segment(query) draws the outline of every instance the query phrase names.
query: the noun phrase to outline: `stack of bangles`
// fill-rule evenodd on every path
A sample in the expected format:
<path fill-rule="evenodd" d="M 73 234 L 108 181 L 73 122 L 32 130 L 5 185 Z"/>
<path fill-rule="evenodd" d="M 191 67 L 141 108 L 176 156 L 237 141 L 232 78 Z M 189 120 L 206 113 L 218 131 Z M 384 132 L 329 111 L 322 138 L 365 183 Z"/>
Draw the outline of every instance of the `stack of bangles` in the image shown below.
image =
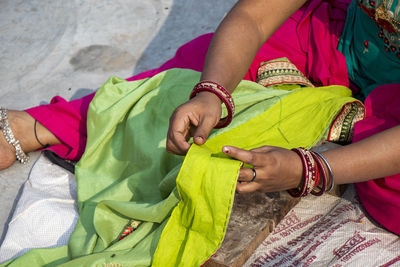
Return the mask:
<path fill-rule="evenodd" d="M 308 150 L 304 148 L 295 148 L 291 150 L 298 154 L 301 159 L 303 167 L 303 175 L 304 179 L 301 184 L 298 188 L 288 190 L 288 193 L 293 197 L 302 197 L 307 195 L 310 193 L 316 196 L 320 196 L 325 192 L 331 191 L 334 185 L 334 179 L 332 169 L 327 161 L 320 153 Z M 322 162 L 324 162 L 327 167 L 329 174 L 327 175 Z"/>
<path fill-rule="evenodd" d="M 202 82 L 197 83 L 193 89 L 193 90 L 190 96 L 190 99 L 194 98 L 197 94 L 203 91 L 211 92 L 212 93 L 219 97 L 221 101 L 225 104 L 227 111 L 228 115 L 224 118 L 222 118 L 214 128 L 222 128 L 227 126 L 231 123 L 235 111 L 235 107 L 233 99 L 230 93 L 222 86 L 217 83 L 210 81 L 200 81 Z"/>
<path fill-rule="evenodd" d="M 322 195 L 325 192 L 331 191 L 334 185 L 334 177 L 330 165 L 320 153 L 308 150 L 304 148 L 295 148 L 291 149 L 298 154 L 301 159 L 303 167 L 303 173 L 304 179 L 299 188 L 292 189 L 288 190 L 289 194 L 294 197 L 302 197 L 311 194 L 318 196 Z M 222 128 L 227 126 L 231 123 L 235 111 L 235 107 L 233 99 L 229 92 L 222 86 L 217 83 L 210 81 L 201 81 L 194 86 L 192 93 L 191 91 L 190 99 L 194 98 L 199 93 L 203 91 L 211 92 L 220 98 L 221 101 L 225 104 L 228 114 L 225 118 L 222 118 L 214 128 Z M 327 167 L 329 173 L 327 177 L 322 161 Z"/>

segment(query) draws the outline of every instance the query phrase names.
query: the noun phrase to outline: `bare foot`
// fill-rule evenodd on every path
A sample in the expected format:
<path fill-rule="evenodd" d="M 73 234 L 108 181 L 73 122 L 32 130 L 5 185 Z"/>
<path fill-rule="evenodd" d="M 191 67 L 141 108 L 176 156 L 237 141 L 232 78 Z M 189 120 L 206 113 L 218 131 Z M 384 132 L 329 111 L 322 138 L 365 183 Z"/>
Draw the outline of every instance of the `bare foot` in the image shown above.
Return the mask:
<path fill-rule="evenodd" d="M 9 124 L 12 131 L 16 139 L 19 140 L 23 151 L 26 153 L 42 148 L 42 147 L 38 142 L 34 134 L 34 127 L 35 119 L 27 113 L 23 111 L 17 111 L 9 110 L 8 113 Z M 15 152 L 15 148 L 10 144 L 6 140 L 2 132 L 0 130 L 0 170 L 6 169 L 13 164 L 16 160 Z M 55 144 L 59 144 L 60 142 L 50 131 L 41 124 L 37 123 L 36 129 L 39 140 L 44 144 L 54 145 Z"/>

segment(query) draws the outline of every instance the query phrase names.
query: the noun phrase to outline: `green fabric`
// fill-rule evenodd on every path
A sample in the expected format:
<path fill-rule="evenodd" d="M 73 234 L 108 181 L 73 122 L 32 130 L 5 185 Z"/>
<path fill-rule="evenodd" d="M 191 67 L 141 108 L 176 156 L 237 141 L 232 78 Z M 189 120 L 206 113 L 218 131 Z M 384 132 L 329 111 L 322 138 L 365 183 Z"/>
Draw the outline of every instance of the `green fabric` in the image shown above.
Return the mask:
<path fill-rule="evenodd" d="M 268 89 L 249 81 L 242 81 L 234 93 L 237 113 L 231 125 L 227 128 L 213 131 L 205 146 L 193 145 L 186 158 L 166 153 L 165 144 L 169 117 L 173 110 L 187 99 L 195 83 L 199 80 L 200 74 L 190 70 L 172 69 L 148 79 L 131 82 L 112 77 L 100 88 L 89 107 L 88 120 L 88 137 L 86 150 L 76 169 L 80 218 L 70 239 L 68 248 L 36 249 L 14 260 L 7 262 L 4 266 L 105 266 L 184 266 L 198 266 L 208 259 L 218 248 L 223 240 L 231 209 L 240 162 L 226 157 L 221 151 L 222 145 L 234 145 L 248 149 L 266 145 L 273 145 L 289 148 L 301 146 L 310 147 L 326 134 L 329 125 L 344 103 L 352 101 L 350 89 L 339 86 L 316 88 L 304 88 L 291 91 Z M 137 229 L 120 242 L 119 237 L 125 227 L 132 219 L 142 222 Z"/>
<path fill-rule="evenodd" d="M 353 0 L 348 8 L 346 22 L 339 43 L 338 48 L 345 56 L 349 75 L 349 79 L 361 89 L 361 99 L 365 98 L 373 89 L 382 84 L 396 83 L 400 83 L 400 44 L 399 33 L 392 34 L 378 26 L 377 23 L 364 12 L 357 3 L 358 1 Z M 386 3 L 388 10 L 392 11 L 392 16 L 398 20 L 400 15 L 399 0 L 393 0 Z M 361 0 L 362 5 L 366 8 L 373 10 L 374 8 L 369 0 Z M 372 3 L 378 5 L 377 1 Z M 386 44 L 385 39 L 388 41 Z"/>
<path fill-rule="evenodd" d="M 351 93 L 349 89 L 339 86 L 331 86 L 320 88 L 308 88 L 300 89 L 286 96 L 264 113 L 234 128 L 207 141 L 206 145 L 192 147 L 187 156 L 177 179 L 177 185 L 182 200 L 174 210 L 168 223 L 162 234 L 154 259 L 153 266 L 198 266 L 205 262 L 220 246 L 224 236 L 230 213 L 236 180 L 241 163 L 230 159 L 226 159 L 221 150 L 223 145 L 234 145 L 246 149 L 250 149 L 266 145 L 271 145 L 289 148 L 302 146 L 310 147 L 319 141 L 332 120 L 344 103 L 355 100 L 349 97 Z M 242 82 L 235 93 L 240 91 L 241 86 L 249 86 L 253 84 Z M 225 191 L 220 190 L 225 187 Z"/>

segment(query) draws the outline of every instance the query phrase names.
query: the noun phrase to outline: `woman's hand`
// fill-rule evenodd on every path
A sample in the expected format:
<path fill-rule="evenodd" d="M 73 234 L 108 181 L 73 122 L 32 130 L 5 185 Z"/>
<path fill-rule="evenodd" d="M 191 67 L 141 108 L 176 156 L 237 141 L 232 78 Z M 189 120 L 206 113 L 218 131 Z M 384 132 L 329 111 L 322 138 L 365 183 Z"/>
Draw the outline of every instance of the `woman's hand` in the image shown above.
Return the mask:
<path fill-rule="evenodd" d="M 256 191 L 261 192 L 275 192 L 298 187 L 302 181 L 303 169 L 300 157 L 293 151 L 278 147 L 270 146 L 265 146 L 249 150 L 245 150 L 230 146 L 224 146 L 222 150 L 224 153 L 249 165 L 252 165 L 256 174 L 255 180 L 251 182 L 254 174 L 253 169 L 244 167 L 240 171 L 236 191 L 239 193 L 247 193 Z"/>
<path fill-rule="evenodd" d="M 306 2 L 306 0 L 291 0 L 285 1 L 263 0 L 242 0 L 237 3 L 224 19 L 217 29 L 209 46 L 200 81 L 207 80 L 216 82 L 232 93 L 244 76 L 260 48 L 266 41 L 285 20 Z M 192 135 L 196 144 L 204 144 L 211 130 L 220 120 L 221 112 L 221 101 L 213 94 L 206 92 L 201 92 L 196 97 L 177 108 L 171 117 L 167 138 L 167 152 L 184 155 L 191 145 L 187 142 Z"/>
<path fill-rule="evenodd" d="M 166 148 L 168 152 L 180 155 L 186 154 L 190 147 L 188 140 L 193 136 L 195 143 L 201 145 L 205 142 L 214 126 L 219 122 L 222 113 L 221 104 L 221 100 L 214 94 L 207 92 L 200 92 L 197 96 L 180 106 L 175 110 L 170 118 L 169 130 L 168 131 Z"/>

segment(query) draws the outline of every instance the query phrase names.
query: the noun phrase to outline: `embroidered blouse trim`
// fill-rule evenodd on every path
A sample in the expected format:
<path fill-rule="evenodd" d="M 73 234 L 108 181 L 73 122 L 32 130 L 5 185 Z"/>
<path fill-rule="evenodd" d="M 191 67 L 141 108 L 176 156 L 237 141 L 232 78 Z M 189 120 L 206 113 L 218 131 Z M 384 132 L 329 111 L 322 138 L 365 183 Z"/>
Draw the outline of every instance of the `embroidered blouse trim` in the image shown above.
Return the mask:
<path fill-rule="evenodd" d="M 257 75 L 257 82 L 265 87 L 281 84 L 298 84 L 309 87 L 314 87 L 314 85 L 299 71 L 295 65 L 285 58 L 281 58 L 279 59 L 261 63 Z"/>

